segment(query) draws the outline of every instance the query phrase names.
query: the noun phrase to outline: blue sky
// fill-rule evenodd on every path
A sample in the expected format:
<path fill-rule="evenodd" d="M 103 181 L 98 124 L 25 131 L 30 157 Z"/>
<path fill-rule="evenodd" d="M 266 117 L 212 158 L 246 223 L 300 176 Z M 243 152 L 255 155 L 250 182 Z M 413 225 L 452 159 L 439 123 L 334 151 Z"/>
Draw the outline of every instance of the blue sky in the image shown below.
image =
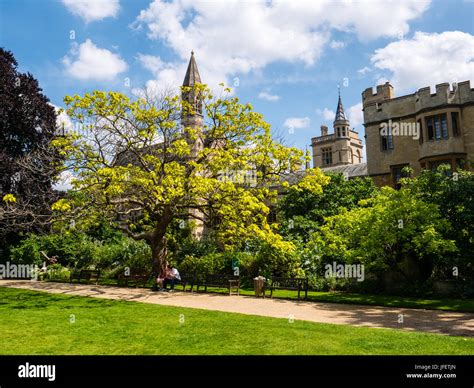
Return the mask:
<path fill-rule="evenodd" d="M 341 95 L 352 125 L 363 137 L 361 94 L 364 89 L 389 80 L 394 85 L 396 95 L 411 93 L 424 86 L 474 79 L 474 0 L 404 1 L 247 1 L 237 2 L 186 0 L 172 2 L 140 0 L 0 0 L 0 45 L 13 52 L 22 71 L 32 73 L 54 105 L 61 106 L 64 95 L 85 93 L 95 89 L 120 91 L 132 95 L 140 88 L 155 90 L 165 87 L 177 87 L 182 81 L 190 52 L 194 49 L 203 82 L 215 87 L 222 81 L 231 87 L 243 102 L 251 102 L 288 144 L 303 148 L 310 143 L 310 138 L 320 134 L 320 124 L 326 124 L 331 128 L 337 101 L 337 86 L 341 85 Z"/>

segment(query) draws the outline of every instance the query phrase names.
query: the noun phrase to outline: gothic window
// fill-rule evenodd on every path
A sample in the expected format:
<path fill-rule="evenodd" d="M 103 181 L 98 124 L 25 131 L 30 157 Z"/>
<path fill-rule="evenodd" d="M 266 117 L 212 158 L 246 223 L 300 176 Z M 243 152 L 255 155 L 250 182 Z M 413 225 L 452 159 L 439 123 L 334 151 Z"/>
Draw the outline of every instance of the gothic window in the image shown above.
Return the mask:
<path fill-rule="evenodd" d="M 447 117 L 445 113 L 441 114 L 427 117 L 425 120 L 428 131 L 428 140 L 439 140 L 448 138 L 448 134 Z"/>
<path fill-rule="evenodd" d="M 324 148 L 320 151 L 322 151 L 322 164 L 325 166 L 331 165 L 332 163 L 332 148 Z"/>
<path fill-rule="evenodd" d="M 428 118 L 426 119 L 426 123 L 428 134 L 428 138 L 429 140 L 433 140 L 434 137 L 433 122 L 432 118 Z"/>
<path fill-rule="evenodd" d="M 388 132 L 387 134 L 380 134 L 381 140 L 381 147 L 383 151 L 385 151 L 390 150 L 394 148 L 393 141 L 393 137 L 392 133 L 391 128 L 387 128 Z"/>
<path fill-rule="evenodd" d="M 422 121 L 420 118 L 417 122 L 417 128 L 419 132 L 419 144 L 422 144 L 423 142 L 423 136 Z"/>
<path fill-rule="evenodd" d="M 452 128 L 453 136 L 455 137 L 459 137 L 461 134 L 459 120 L 459 116 L 458 112 L 452 112 L 451 115 L 452 124 Z"/>
<path fill-rule="evenodd" d="M 448 137 L 448 132 L 447 119 L 446 114 L 445 114 L 440 117 L 441 119 L 441 127 L 442 137 L 443 139 L 447 139 Z"/>
<path fill-rule="evenodd" d="M 393 166 L 391 168 L 392 172 L 392 176 L 394 185 L 397 190 L 400 189 L 401 185 L 400 183 L 400 179 L 407 176 L 407 174 L 402 169 L 409 166 L 409 164 L 403 164 L 405 165 Z"/>

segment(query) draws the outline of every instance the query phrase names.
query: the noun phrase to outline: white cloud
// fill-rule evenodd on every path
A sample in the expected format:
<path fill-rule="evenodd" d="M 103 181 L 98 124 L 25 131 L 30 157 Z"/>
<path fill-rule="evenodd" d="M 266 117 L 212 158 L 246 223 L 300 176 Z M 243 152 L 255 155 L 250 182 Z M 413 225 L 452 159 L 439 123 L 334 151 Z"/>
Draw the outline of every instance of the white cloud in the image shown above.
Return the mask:
<path fill-rule="evenodd" d="M 73 188 L 72 183 L 72 182 L 75 178 L 73 174 L 69 171 L 63 171 L 60 175 L 57 182 L 53 185 L 53 189 L 60 191 L 65 191 L 69 190 Z"/>
<path fill-rule="evenodd" d="M 346 46 L 346 42 L 334 40 L 330 42 L 330 47 L 335 50 L 344 48 Z"/>
<path fill-rule="evenodd" d="M 186 64 L 189 58 L 190 52 L 194 49 L 203 82 L 212 86 L 247 73 L 260 70 L 274 62 L 300 62 L 309 67 L 316 63 L 331 40 L 332 31 L 341 31 L 354 34 L 361 40 L 375 39 L 382 36 L 395 37 L 408 32 L 410 21 L 420 16 L 428 8 L 429 0 L 416 1 L 404 0 L 387 2 L 359 1 L 334 2 L 330 0 L 317 1 L 248 1 L 244 2 L 230 1 L 213 2 L 196 0 L 183 0 L 175 2 L 166 2 L 162 0 L 155 0 L 146 9 L 142 10 L 132 26 L 136 29 L 144 28 L 151 39 L 158 40 L 170 47 L 179 57 L 178 63 Z M 159 80 L 161 72 L 171 72 L 167 67 L 156 72 L 156 76 Z M 164 78 L 171 79 L 169 74 Z"/>
<path fill-rule="evenodd" d="M 141 96 L 145 92 L 152 97 L 157 97 L 164 93 L 169 93 L 173 94 L 179 92 L 179 87 L 182 83 L 186 72 L 187 63 L 181 62 L 165 62 L 158 56 L 147 55 L 139 53 L 138 56 L 138 60 L 143 67 L 151 72 L 154 78 L 152 80 L 148 80 L 144 88 L 136 88 L 131 91 L 136 95 Z"/>
<path fill-rule="evenodd" d="M 69 133 L 73 131 L 74 130 L 74 126 L 70 117 L 65 111 L 64 109 L 57 106 L 53 104 L 49 104 L 53 106 L 57 115 L 56 118 L 56 124 L 60 133 Z"/>
<path fill-rule="evenodd" d="M 370 67 L 366 66 L 362 68 L 358 70 L 357 69 L 358 75 L 359 73 L 362 77 L 363 76 L 369 72 L 373 71 L 372 70 Z"/>
<path fill-rule="evenodd" d="M 99 20 L 109 17 L 115 17 L 120 9 L 119 0 L 62 0 L 63 3 L 67 8 L 70 12 L 81 17 L 87 22 Z"/>
<path fill-rule="evenodd" d="M 291 129 L 300 129 L 309 127 L 310 123 L 310 119 L 307 117 L 291 117 L 286 119 L 283 125 L 288 128 Z"/>
<path fill-rule="evenodd" d="M 430 33 L 416 32 L 412 39 L 393 42 L 383 48 L 376 50 L 371 59 L 374 66 L 379 69 L 385 70 L 390 73 L 388 77 L 395 88 L 400 91 L 407 91 L 444 82 L 457 82 L 472 79 L 474 72 L 474 36 L 468 33 L 457 31 L 447 31 L 442 33 Z"/>
<path fill-rule="evenodd" d="M 327 108 L 322 109 L 324 110 L 318 109 L 316 109 L 316 113 L 320 116 L 322 116 L 325 121 L 334 121 L 335 117 L 335 112 Z"/>
<path fill-rule="evenodd" d="M 94 80 L 105 81 L 114 79 L 120 73 L 128 69 L 126 62 L 121 59 L 120 56 L 106 49 L 98 48 L 89 38 L 85 42 L 78 46 L 75 44 L 68 55 L 63 58 L 63 62 L 66 68 L 68 74 L 75 78 L 83 80 Z"/>
<path fill-rule="evenodd" d="M 348 111 L 348 118 L 350 122 L 351 127 L 356 127 L 362 124 L 363 124 L 363 114 L 362 107 L 363 109 L 362 103 L 357 103 L 349 108 Z"/>
<path fill-rule="evenodd" d="M 271 102 L 274 102 L 279 100 L 280 98 L 280 96 L 266 92 L 267 91 L 263 91 L 259 93 L 258 98 Z"/>

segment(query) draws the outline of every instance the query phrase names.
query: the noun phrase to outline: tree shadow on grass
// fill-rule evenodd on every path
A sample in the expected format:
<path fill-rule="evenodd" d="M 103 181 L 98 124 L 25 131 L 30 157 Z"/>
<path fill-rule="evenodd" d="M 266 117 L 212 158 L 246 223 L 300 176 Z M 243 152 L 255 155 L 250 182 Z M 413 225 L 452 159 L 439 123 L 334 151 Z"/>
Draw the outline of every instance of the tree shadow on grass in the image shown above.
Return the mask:
<path fill-rule="evenodd" d="M 458 336 L 474 337 L 474 314 L 470 313 L 465 313 L 435 310 L 409 309 L 405 308 L 372 306 L 349 304 L 344 305 L 328 303 L 317 303 L 312 305 L 315 310 L 334 313 L 335 318 L 343 319 L 345 323 L 356 325 L 408 330 Z"/>

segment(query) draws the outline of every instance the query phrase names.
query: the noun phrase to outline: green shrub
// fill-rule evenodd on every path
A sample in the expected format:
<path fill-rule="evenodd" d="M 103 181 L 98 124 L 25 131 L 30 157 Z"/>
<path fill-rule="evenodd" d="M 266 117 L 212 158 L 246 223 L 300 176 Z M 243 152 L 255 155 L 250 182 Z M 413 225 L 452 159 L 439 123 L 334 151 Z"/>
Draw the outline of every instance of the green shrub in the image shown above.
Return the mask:
<path fill-rule="evenodd" d="M 16 246 L 11 249 L 10 259 L 13 263 L 42 265 L 45 259 L 40 252 L 44 251 L 49 257 L 57 256 L 59 266 L 81 269 L 86 268 L 93 268 L 102 270 L 104 274 L 110 273 L 115 274 L 127 268 L 132 272 L 148 272 L 151 268 L 151 250 L 145 241 L 136 241 L 121 235 L 115 235 L 107 240 L 100 241 L 82 232 L 71 233 L 43 235 L 30 235 Z"/>
<path fill-rule="evenodd" d="M 47 269 L 46 273 L 44 273 L 40 274 L 40 279 L 43 280 L 53 280 L 68 281 L 70 278 L 71 273 L 70 269 L 59 264 L 52 264 L 47 267 Z"/>
<path fill-rule="evenodd" d="M 34 235 L 30 235 L 29 237 L 21 241 L 19 245 L 10 248 L 10 261 L 16 264 L 24 264 L 41 265 L 44 260 L 43 259 L 40 252 L 43 246 L 44 240 L 41 236 Z"/>

